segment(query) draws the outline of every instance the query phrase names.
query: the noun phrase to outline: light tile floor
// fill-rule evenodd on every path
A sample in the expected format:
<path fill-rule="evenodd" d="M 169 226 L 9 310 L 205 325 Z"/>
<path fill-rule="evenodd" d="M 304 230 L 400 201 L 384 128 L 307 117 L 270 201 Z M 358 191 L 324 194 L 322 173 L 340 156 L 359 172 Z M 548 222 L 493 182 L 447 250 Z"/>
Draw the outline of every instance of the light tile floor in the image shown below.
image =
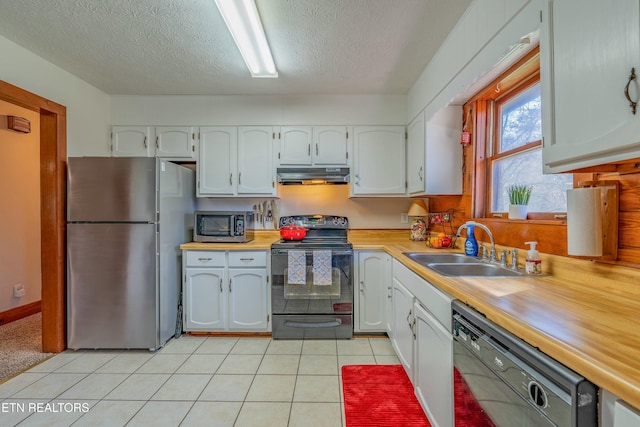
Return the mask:
<path fill-rule="evenodd" d="M 0 385 L 0 426 L 200 426 L 272 427 L 288 426 L 339 427 L 345 425 L 341 381 L 341 366 L 349 364 L 399 364 L 388 338 L 355 338 L 351 340 L 273 340 L 269 338 L 204 337 L 182 336 L 155 353 L 140 351 L 65 351 Z"/>

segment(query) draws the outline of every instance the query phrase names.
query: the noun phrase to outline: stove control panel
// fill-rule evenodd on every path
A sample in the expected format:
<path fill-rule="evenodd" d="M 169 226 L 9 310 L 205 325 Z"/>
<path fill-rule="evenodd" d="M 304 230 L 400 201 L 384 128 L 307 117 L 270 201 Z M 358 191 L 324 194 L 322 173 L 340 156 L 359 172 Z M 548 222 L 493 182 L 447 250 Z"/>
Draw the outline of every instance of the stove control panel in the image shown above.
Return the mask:
<path fill-rule="evenodd" d="M 295 216 L 284 216 L 279 219 L 279 227 L 291 225 L 301 226 L 306 228 L 321 229 L 323 228 L 328 229 L 348 229 L 348 219 L 344 217 L 328 215 L 299 215 Z"/>

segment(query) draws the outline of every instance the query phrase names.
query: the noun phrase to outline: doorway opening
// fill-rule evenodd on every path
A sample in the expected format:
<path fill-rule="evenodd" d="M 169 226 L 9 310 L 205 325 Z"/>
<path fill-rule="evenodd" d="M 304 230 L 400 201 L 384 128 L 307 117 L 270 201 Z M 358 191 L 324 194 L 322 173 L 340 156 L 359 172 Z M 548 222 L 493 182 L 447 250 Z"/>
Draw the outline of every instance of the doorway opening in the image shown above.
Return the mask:
<path fill-rule="evenodd" d="M 65 240 L 66 160 L 66 107 L 0 80 L 0 99 L 39 113 L 40 123 L 40 198 L 41 220 L 41 271 L 42 279 L 41 300 L 42 322 L 42 352 L 57 353 L 62 351 L 66 348 L 65 331 Z"/>

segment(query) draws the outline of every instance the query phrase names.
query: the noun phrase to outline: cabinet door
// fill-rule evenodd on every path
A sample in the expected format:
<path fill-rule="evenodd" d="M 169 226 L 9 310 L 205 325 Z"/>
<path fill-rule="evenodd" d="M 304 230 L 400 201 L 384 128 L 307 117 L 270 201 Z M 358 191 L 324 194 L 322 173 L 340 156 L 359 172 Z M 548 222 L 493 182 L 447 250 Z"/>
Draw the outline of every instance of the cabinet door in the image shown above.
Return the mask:
<path fill-rule="evenodd" d="M 183 158 L 190 159 L 195 158 L 195 142 L 197 129 L 192 127 L 156 127 L 156 138 L 155 142 L 156 148 L 156 154 L 158 157 L 171 158 Z"/>
<path fill-rule="evenodd" d="M 199 160 L 197 164 L 197 196 L 223 195 L 234 195 L 236 191 L 235 181 L 236 177 L 237 153 L 237 129 L 234 127 L 204 127 L 200 129 L 200 147 Z"/>
<path fill-rule="evenodd" d="M 311 127 L 298 127 L 282 126 L 280 132 L 280 165 L 312 165 L 312 131 Z"/>
<path fill-rule="evenodd" d="M 633 408 L 624 402 L 620 400 L 616 400 L 614 407 L 614 420 L 613 427 L 631 427 L 640 425 L 640 411 Z"/>
<path fill-rule="evenodd" d="M 407 190 L 409 194 L 421 194 L 425 192 L 425 127 L 424 112 L 422 112 L 407 126 L 407 180 L 408 186 Z"/>
<path fill-rule="evenodd" d="M 313 158 L 313 164 L 320 166 L 347 166 L 349 153 L 348 140 L 348 132 L 346 127 L 313 127 L 313 146 L 312 150 Z"/>
<path fill-rule="evenodd" d="M 393 280 L 393 306 L 394 312 L 393 333 L 391 341 L 398 357 L 405 369 L 411 381 L 414 381 L 413 348 L 414 339 L 413 334 L 413 327 L 414 315 L 413 311 L 414 305 L 414 297 L 405 286 L 394 277 Z"/>
<path fill-rule="evenodd" d="M 239 127 L 238 132 L 238 175 L 237 184 L 238 194 L 249 195 L 275 195 L 275 172 L 273 166 L 273 127 L 266 127 L 249 126 L 247 127 Z"/>
<path fill-rule="evenodd" d="M 154 155 L 153 128 L 145 126 L 113 126 L 111 133 L 112 144 L 111 145 L 111 151 L 113 156 L 122 157 L 149 157 Z"/>
<path fill-rule="evenodd" d="M 405 128 L 401 126 L 384 126 L 380 127 L 354 127 L 354 178 L 352 188 L 353 195 L 403 195 L 406 191 L 405 164 Z"/>
<path fill-rule="evenodd" d="M 541 74 L 544 136 L 543 159 L 545 172 L 559 172 L 633 158 L 640 157 L 640 113 L 634 115 L 624 93 L 632 68 L 640 73 L 640 2 L 636 0 L 622 0 L 614 2 L 604 2 L 596 0 L 544 0 L 541 33 Z M 638 80 L 629 83 L 629 92 L 631 99 L 638 101 Z"/>
<path fill-rule="evenodd" d="M 358 258 L 358 274 L 359 280 L 358 287 L 359 291 L 357 296 L 358 300 L 358 325 L 360 331 L 381 332 L 386 331 L 386 320 L 387 298 L 388 292 L 387 287 L 391 285 L 391 271 L 390 269 L 391 259 L 389 255 L 383 252 L 360 252 Z"/>
<path fill-rule="evenodd" d="M 234 269 L 229 269 L 228 297 L 229 311 L 229 330 L 258 330 L 263 331 L 267 330 L 267 274 L 266 269 Z"/>
<path fill-rule="evenodd" d="M 426 120 L 424 171 L 425 183 L 425 193 L 431 195 L 453 195 L 462 194 L 462 169 L 463 149 L 460 143 L 460 137 L 462 126 L 462 108 L 458 106 L 449 106 L 441 110 Z"/>
<path fill-rule="evenodd" d="M 224 298 L 224 268 L 188 268 L 185 273 L 184 300 L 184 310 L 185 320 L 184 327 L 185 331 L 221 331 L 226 329 L 226 316 Z"/>
<path fill-rule="evenodd" d="M 453 405 L 453 370 L 452 335 L 417 301 L 414 306 L 415 326 L 415 353 L 414 384 L 416 391 L 416 395 L 433 426 L 452 426 L 454 418 Z"/>

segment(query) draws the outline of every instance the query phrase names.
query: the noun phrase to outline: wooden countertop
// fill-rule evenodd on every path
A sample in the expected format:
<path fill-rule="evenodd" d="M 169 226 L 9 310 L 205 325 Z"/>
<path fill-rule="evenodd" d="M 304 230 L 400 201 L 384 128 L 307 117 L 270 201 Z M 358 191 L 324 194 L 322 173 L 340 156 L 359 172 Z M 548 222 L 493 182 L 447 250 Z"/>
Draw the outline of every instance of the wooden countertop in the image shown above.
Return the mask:
<path fill-rule="evenodd" d="M 356 250 L 384 250 L 420 276 L 450 295 L 472 306 L 491 320 L 585 377 L 600 387 L 606 389 L 633 406 L 640 408 L 640 329 L 636 327 L 640 309 L 640 270 L 576 259 L 542 254 L 544 277 L 502 278 L 498 279 L 468 278 L 454 278 L 442 276 L 412 261 L 402 252 L 461 252 L 461 249 L 429 249 L 424 242 L 409 241 L 409 230 L 349 230 L 349 239 Z M 278 231 L 258 231 L 254 241 L 247 243 L 188 243 L 181 245 L 180 249 L 205 250 L 268 250 L 271 244 L 279 239 Z M 523 266 L 526 249 L 520 248 L 519 265 Z"/>
<path fill-rule="evenodd" d="M 565 257 L 542 255 L 544 272 L 551 275 L 540 277 L 487 279 L 481 278 L 453 278 L 442 276 L 412 261 L 402 252 L 436 252 L 453 251 L 448 249 L 429 249 L 424 242 L 409 241 L 409 231 L 354 231 L 349 236 L 356 250 L 384 250 L 420 276 L 450 295 L 472 306 L 494 322 L 582 375 L 600 387 L 606 389 L 633 406 L 640 409 L 640 330 L 637 326 L 640 309 L 640 270 Z M 519 250 L 519 265 L 523 266 L 526 250 Z"/>
<path fill-rule="evenodd" d="M 235 250 L 243 251 L 248 250 L 269 250 L 272 243 L 280 239 L 280 235 L 278 231 L 274 230 L 260 230 L 255 232 L 254 240 L 244 243 L 217 243 L 191 242 L 180 245 L 180 249 L 187 250 L 226 250 L 230 251 Z"/>

